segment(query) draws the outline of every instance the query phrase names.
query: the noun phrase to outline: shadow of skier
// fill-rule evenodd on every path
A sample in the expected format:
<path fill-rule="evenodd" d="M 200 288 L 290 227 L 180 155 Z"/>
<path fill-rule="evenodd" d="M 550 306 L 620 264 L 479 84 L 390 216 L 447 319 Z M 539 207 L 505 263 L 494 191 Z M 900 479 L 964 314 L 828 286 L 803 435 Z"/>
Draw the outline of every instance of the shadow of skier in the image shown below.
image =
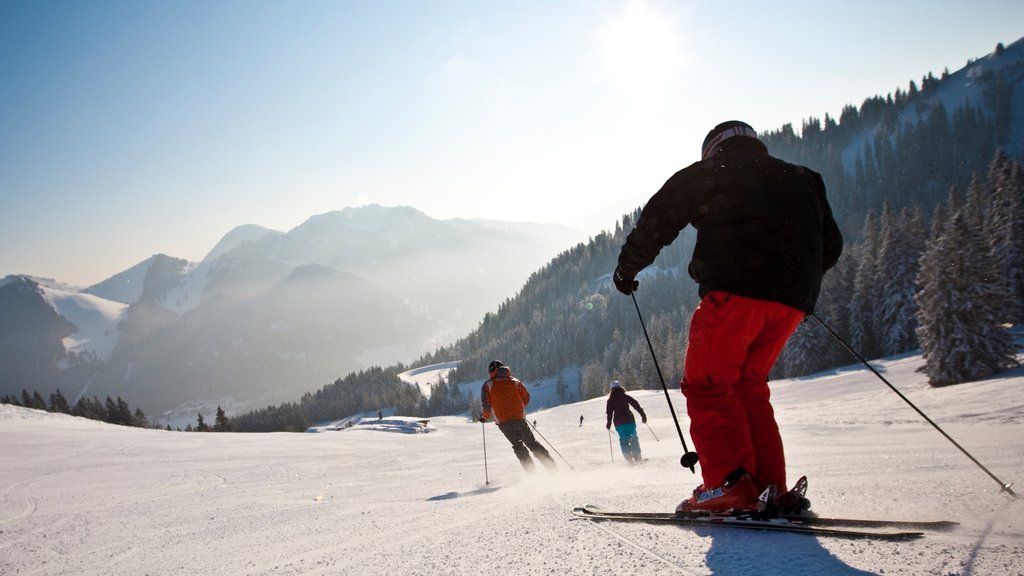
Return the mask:
<path fill-rule="evenodd" d="M 699 528 L 694 530 L 699 535 L 712 537 L 712 544 L 706 555 L 706 565 L 714 575 L 754 574 L 819 575 L 826 574 L 833 576 L 870 576 L 876 574 L 851 567 L 822 547 L 816 538 L 801 534 L 771 534 L 754 531 L 731 531 L 719 529 Z"/>
<path fill-rule="evenodd" d="M 1020 498 L 1012 502 L 1001 509 L 995 514 L 990 517 L 983 530 L 972 547 L 963 571 L 963 576 L 971 576 L 975 573 L 976 567 L 989 536 L 993 533 L 1000 522 L 1004 521 L 1005 517 L 1011 514 L 1019 514 L 1019 510 L 1009 511 L 1014 508 L 1019 508 Z"/>

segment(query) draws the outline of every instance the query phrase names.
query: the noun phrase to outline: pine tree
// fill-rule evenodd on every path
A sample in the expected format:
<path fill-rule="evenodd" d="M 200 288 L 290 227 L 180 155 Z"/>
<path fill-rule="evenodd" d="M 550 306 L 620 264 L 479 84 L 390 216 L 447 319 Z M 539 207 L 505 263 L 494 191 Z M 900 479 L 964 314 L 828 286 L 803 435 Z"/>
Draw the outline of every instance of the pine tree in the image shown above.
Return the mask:
<path fill-rule="evenodd" d="M 819 325 L 808 317 L 799 325 L 797 329 L 787 342 L 783 352 L 772 371 L 773 377 L 780 377 L 784 378 L 801 376 L 822 370 L 827 367 L 819 353 L 822 347 L 823 333 Z"/>
<path fill-rule="evenodd" d="M 49 411 L 58 413 L 71 414 L 71 407 L 59 388 L 54 393 L 50 395 Z"/>
<path fill-rule="evenodd" d="M 1014 342 L 997 315 L 1009 296 L 1001 284 L 989 281 L 996 276 L 996 265 L 979 233 L 969 225 L 964 211 L 957 211 L 946 225 L 941 235 L 922 256 L 917 299 L 919 313 L 917 333 L 925 363 L 921 370 L 928 375 L 930 383 L 934 386 L 954 384 L 986 377 L 1016 364 Z"/>
<path fill-rule="evenodd" d="M 218 405 L 215 420 L 214 431 L 219 432 L 231 432 L 233 429 L 233 425 L 230 419 L 226 415 L 222 407 Z"/>
<path fill-rule="evenodd" d="M 47 406 L 45 401 L 41 394 L 37 391 L 34 391 L 32 395 L 31 403 L 32 401 L 31 407 L 40 410 L 46 410 Z"/>
<path fill-rule="evenodd" d="M 594 363 L 586 364 L 580 384 L 579 396 L 581 400 L 596 398 L 602 396 L 607 389 L 610 379 L 605 371 L 600 364 Z"/>
<path fill-rule="evenodd" d="M 816 315 L 838 334 L 846 335 L 850 334 L 850 296 L 853 292 L 854 281 L 859 262 L 861 246 L 855 244 L 844 249 L 843 255 L 834 268 L 826 273 L 823 280 L 821 294 L 816 307 Z M 817 354 L 823 367 L 832 367 L 849 362 L 850 358 L 844 348 L 838 345 L 825 346 L 819 345 Z M 832 337 L 819 331 L 822 337 L 829 339 Z"/>
<path fill-rule="evenodd" d="M 869 213 L 864 222 L 864 238 L 859 252 L 860 256 L 854 278 L 853 289 L 849 304 L 850 345 L 868 359 L 879 356 L 880 348 L 877 341 L 874 320 L 877 307 L 877 289 L 881 284 L 877 271 L 877 263 L 880 240 L 880 220 Z"/>
<path fill-rule="evenodd" d="M 151 426 L 147 418 L 141 409 L 137 408 L 134 412 L 132 416 L 132 426 L 145 428 Z"/>
<path fill-rule="evenodd" d="M 210 429 L 208 425 L 205 422 L 201 413 L 197 413 L 197 426 L 194 431 L 201 432 L 208 432 Z"/>
<path fill-rule="evenodd" d="M 874 323 L 881 354 L 888 355 L 903 353 L 917 348 L 916 329 L 917 325 L 916 282 L 920 257 L 925 248 L 925 226 L 920 212 L 904 209 L 896 219 L 883 231 L 877 264 L 878 276 L 885 281 L 879 291 L 879 303 Z"/>
<path fill-rule="evenodd" d="M 482 411 L 482 407 L 480 399 L 471 391 L 467 394 L 466 403 L 466 407 L 468 414 L 472 417 L 477 417 L 481 415 Z"/>
<path fill-rule="evenodd" d="M 991 204 L 988 226 L 991 251 L 1008 289 L 1013 296 L 1011 300 L 1012 309 L 1008 310 L 1006 320 L 1015 323 L 1024 322 L 1024 168 L 1001 151 L 995 157 L 990 165 L 987 177 L 988 189 L 991 195 Z"/>
<path fill-rule="evenodd" d="M 107 396 L 104 403 L 105 407 L 103 420 L 107 423 L 114 424 L 120 424 L 117 405 L 111 397 Z"/>
<path fill-rule="evenodd" d="M 568 400 L 567 394 L 568 390 L 568 387 L 564 377 L 563 373 L 560 371 L 557 377 L 556 384 L 556 393 L 559 403 L 566 403 Z"/>

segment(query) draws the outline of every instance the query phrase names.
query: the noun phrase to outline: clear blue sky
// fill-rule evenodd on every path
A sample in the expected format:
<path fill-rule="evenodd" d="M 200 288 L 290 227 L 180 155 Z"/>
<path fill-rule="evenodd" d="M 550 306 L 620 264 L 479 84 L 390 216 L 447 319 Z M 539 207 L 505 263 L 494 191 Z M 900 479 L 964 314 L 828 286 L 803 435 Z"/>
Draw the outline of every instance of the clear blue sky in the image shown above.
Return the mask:
<path fill-rule="evenodd" d="M 614 226 L 616 219 L 644 202 L 672 173 L 696 160 L 705 131 L 723 119 L 741 119 L 764 131 L 831 114 L 871 96 L 888 94 L 931 72 L 953 71 L 1024 35 L 1024 1 L 887 1 L 714 2 L 687 0 L 362 1 L 158 0 L 5 0 L 0 3 L 0 276 L 20 272 L 87 286 L 159 253 L 199 261 L 230 228 L 251 223 L 286 232 L 315 214 L 371 203 L 414 206 L 434 218 L 483 218 L 570 224 L 592 234 Z"/>

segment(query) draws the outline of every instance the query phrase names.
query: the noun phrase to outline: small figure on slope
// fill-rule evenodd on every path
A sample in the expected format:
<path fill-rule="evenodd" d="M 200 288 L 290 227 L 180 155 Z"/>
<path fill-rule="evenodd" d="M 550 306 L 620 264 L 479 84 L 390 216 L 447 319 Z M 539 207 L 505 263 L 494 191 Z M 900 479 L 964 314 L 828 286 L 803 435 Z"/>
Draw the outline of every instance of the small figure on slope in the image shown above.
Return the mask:
<path fill-rule="evenodd" d="M 483 384 L 481 391 L 482 414 L 480 421 L 485 422 L 493 414 L 498 427 L 510 442 L 516 456 L 525 470 L 530 473 L 536 467 L 530 452 L 550 470 L 558 469 L 556 464 L 546 449 L 535 438 L 525 417 L 525 408 L 530 400 L 530 394 L 518 379 L 512 377 L 510 369 L 497 359 L 489 363 L 488 369 L 490 378 Z"/>
<path fill-rule="evenodd" d="M 637 436 L 635 419 L 630 407 L 635 408 L 640 415 L 643 423 L 647 422 L 646 414 L 637 400 L 627 394 L 620 382 L 616 380 L 610 383 L 610 390 L 606 405 L 606 429 L 610 429 L 613 423 L 618 434 L 623 457 L 627 462 L 635 465 L 643 462 L 639 441 Z"/>

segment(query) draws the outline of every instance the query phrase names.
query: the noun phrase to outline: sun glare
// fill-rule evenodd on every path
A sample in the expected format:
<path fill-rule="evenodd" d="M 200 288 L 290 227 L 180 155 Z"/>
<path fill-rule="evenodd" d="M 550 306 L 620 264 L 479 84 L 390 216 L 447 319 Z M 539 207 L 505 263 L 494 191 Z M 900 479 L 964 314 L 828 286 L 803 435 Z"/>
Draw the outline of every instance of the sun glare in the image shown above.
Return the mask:
<path fill-rule="evenodd" d="M 679 74 L 679 69 L 683 61 L 679 46 L 679 35 L 675 18 L 654 9 L 644 0 L 633 0 L 627 4 L 622 12 L 609 20 L 595 32 L 600 46 L 602 61 L 602 75 L 614 84 L 616 88 L 630 94 L 663 90 L 670 81 Z"/>

